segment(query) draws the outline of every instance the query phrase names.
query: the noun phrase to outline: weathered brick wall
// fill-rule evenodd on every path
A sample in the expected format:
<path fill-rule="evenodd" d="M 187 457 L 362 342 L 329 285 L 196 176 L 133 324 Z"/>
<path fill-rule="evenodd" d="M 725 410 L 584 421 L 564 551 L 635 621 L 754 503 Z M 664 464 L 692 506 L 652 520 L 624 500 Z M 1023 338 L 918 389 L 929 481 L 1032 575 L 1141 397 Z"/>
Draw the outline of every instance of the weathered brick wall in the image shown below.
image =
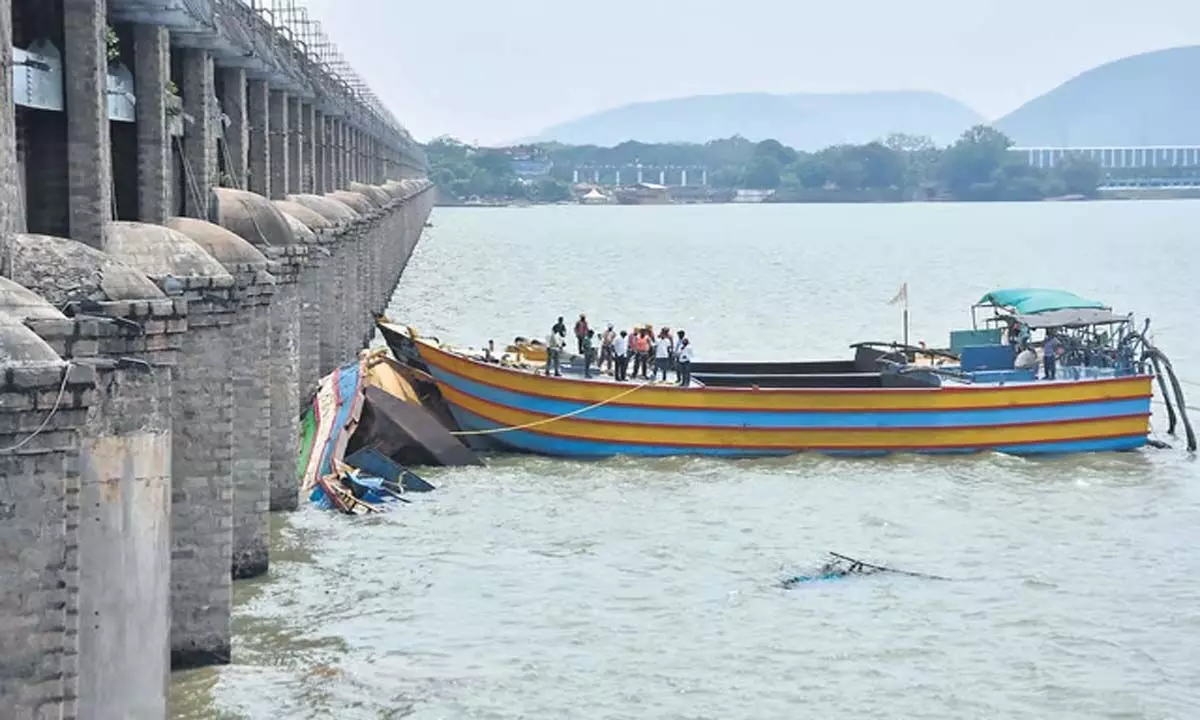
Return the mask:
<path fill-rule="evenodd" d="M 185 281 L 189 294 L 188 317 L 189 330 L 181 338 L 172 408 L 173 430 L 172 452 L 173 484 L 172 489 L 171 658 L 174 669 L 229 662 L 231 639 L 232 503 L 233 360 L 242 357 L 229 326 L 235 321 L 231 278 L 193 278 Z"/>
<path fill-rule="evenodd" d="M 299 391 L 303 402 L 321 375 L 321 309 L 323 302 L 321 291 L 321 282 L 324 264 L 329 261 L 324 245 L 314 244 L 307 248 L 307 262 L 298 276 L 297 292 L 299 296 L 299 325 L 297 339 L 299 359 Z"/>
<path fill-rule="evenodd" d="M 271 353 L 269 358 L 270 400 L 270 511 L 296 510 L 299 500 L 296 471 L 299 449 L 299 416 L 302 382 L 301 359 L 314 357 L 313 353 L 304 353 L 300 340 L 302 311 L 299 278 L 308 256 L 308 247 L 299 245 L 282 247 L 260 248 L 267 251 L 267 256 L 276 263 L 276 293 L 271 306 Z"/>
<path fill-rule="evenodd" d="M 237 279 L 236 296 L 239 302 L 236 322 L 228 329 L 235 352 L 229 361 L 233 369 L 234 414 L 233 419 L 233 524 L 232 575 L 234 579 L 257 576 L 266 572 L 268 565 L 272 398 L 271 382 L 272 334 L 272 297 L 276 289 L 273 276 L 251 265 L 225 266 Z"/>
<path fill-rule="evenodd" d="M 85 425 L 88 405 L 94 400 L 94 369 L 57 363 L 0 368 L 0 589 L 0 713 L 7 717 L 75 717 L 78 680 L 79 570 L 79 428 Z M 17 449 L 11 449 L 26 440 L 45 422 L 41 432 Z"/>
<path fill-rule="evenodd" d="M 139 302 L 104 302 L 88 313 L 100 317 L 75 320 L 31 320 L 26 323 L 65 357 L 97 366 L 97 399 L 88 409 L 87 422 L 82 430 L 80 456 L 79 709 L 81 718 L 161 717 L 166 713 L 169 629 L 171 446 L 171 400 L 177 336 L 186 330 L 186 302 L 162 299 Z"/>
<path fill-rule="evenodd" d="M 342 361 L 340 342 L 339 327 L 343 315 L 345 298 L 341 286 L 346 264 L 339 230 L 317 233 L 322 242 L 321 246 L 328 255 L 320 262 L 319 271 L 318 290 L 320 302 L 320 334 L 319 338 L 320 356 L 319 375 L 324 376 Z"/>

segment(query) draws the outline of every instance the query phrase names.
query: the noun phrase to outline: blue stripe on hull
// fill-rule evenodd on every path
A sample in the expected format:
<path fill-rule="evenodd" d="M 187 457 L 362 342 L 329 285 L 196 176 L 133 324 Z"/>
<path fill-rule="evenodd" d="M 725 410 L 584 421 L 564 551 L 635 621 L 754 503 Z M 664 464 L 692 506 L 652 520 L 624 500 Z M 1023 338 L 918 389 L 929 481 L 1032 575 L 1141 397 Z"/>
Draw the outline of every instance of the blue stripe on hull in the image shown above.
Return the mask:
<path fill-rule="evenodd" d="M 337 385 L 338 389 L 336 410 L 330 434 L 321 451 L 321 458 L 318 467 L 318 477 L 323 477 L 333 472 L 333 457 L 336 445 L 350 418 L 359 379 L 359 365 L 357 361 L 343 366 L 338 370 Z"/>
<path fill-rule="evenodd" d="M 883 411 L 879 412 L 783 412 L 649 408 L 637 408 L 615 405 L 601 406 L 576 416 L 580 419 L 640 424 L 746 428 L 879 428 L 908 427 L 912 428 L 981 427 L 1030 423 L 1096 419 L 1150 413 L 1150 398 L 1131 399 L 1032 407 L 914 412 Z M 537 397 L 500 389 L 432 368 L 437 380 L 467 394 L 495 404 L 551 416 L 561 415 L 586 407 L 586 403 Z"/>
<path fill-rule="evenodd" d="M 785 456 L 797 453 L 801 450 L 741 450 L 734 448 L 712 448 L 645 445 L 561 438 L 530 431 L 511 431 L 487 436 L 515 451 L 562 457 L 585 458 L 599 458 L 617 455 L 661 456 L 684 455 L 700 455 L 730 457 L 754 457 Z M 993 448 L 957 448 L 941 450 L 917 450 L 912 452 L 931 455 L 968 454 L 990 450 L 1015 455 L 1044 455 L 1133 450 L 1146 444 L 1146 435 L 1135 435 L 1116 438 L 1005 446 Z M 452 413 L 462 428 L 471 430 L 498 429 L 501 425 L 455 406 L 451 406 Z M 828 456 L 871 457 L 887 455 L 889 451 L 828 450 L 815 452 Z M 910 452 L 902 449 L 890 452 Z"/>

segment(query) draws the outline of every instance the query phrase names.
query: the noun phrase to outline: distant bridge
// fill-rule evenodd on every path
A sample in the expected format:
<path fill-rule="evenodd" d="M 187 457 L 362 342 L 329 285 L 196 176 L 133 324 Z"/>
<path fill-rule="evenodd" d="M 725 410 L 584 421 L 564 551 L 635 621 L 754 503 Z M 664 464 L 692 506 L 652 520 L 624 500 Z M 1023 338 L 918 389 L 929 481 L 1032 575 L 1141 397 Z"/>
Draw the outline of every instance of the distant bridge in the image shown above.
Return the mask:
<path fill-rule="evenodd" d="M 704 187 L 708 185 L 708 169 L 702 166 L 652 165 L 585 165 L 571 168 L 572 183 L 588 183 L 604 186 L 618 186 L 626 184 L 647 182 L 672 187 Z"/>
<path fill-rule="evenodd" d="M 1174 146 L 1049 147 L 1017 147 L 1010 150 L 1023 156 L 1030 166 L 1038 168 L 1052 168 L 1066 156 L 1081 156 L 1096 162 L 1104 171 L 1102 188 L 1200 188 L 1200 146 Z"/>

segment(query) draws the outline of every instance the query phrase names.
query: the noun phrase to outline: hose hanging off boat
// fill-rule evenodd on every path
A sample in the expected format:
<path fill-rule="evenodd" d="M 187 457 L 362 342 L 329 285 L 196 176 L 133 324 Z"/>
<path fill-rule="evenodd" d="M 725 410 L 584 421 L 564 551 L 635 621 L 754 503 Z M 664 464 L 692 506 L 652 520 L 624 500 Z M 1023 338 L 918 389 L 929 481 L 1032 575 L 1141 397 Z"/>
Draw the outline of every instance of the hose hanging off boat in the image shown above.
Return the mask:
<path fill-rule="evenodd" d="M 647 381 L 626 390 L 604 400 L 582 408 L 556 416 L 542 419 L 519 425 L 480 430 L 456 431 L 449 433 L 454 436 L 467 436 L 490 435 L 527 429 L 544 425 L 572 417 L 614 402 L 635 392 L 651 384 L 651 382 Z"/>
<path fill-rule="evenodd" d="M 1162 371 L 1160 363 L 1156 355 L 1150 355 L 1150 359 L 1153 366 L 1160 392 L 1164 398 L 1163 403 L 1166 408 L 1168 419 L 1168 435 L 1174 435 L 1177 421 L 1176 415 L 1172 406 L 1166 384 L 1166 380 Z"/>
<path fill-rule="evenodd" d="M 1128 339 L 1140 340 L 1143 345 L 1142 361 L 1149 359 L 1153 366 L 1168 409 L 1169 425 L 1169 433 L 1173 434 L 1175 420 L 1170 403 L 1171 395 L 1167 393 L 1163 379 L 1164 374 L 1169 379 L 1176 406 L 1184 426 L 1188 452 L 1197 451 L 1197 440 L 1187 412 L 1187 406 L 1180 382 L 1174 371 L 1172 364 L 1165 354 L 1151 343 L 1146 336 L 1149 326 L 1148 319 L 1141 333 L 1133 332 Z"/>
<path fill-rule="evenodd" d="M 1186 410 L 1186 404 L 1182 389 L 1177 377 L 1174 372 L 1173 367 L 1168 358 L 1156 348 L 1148 345 L 1147 353 L 1157 357 L 1162 364 L 1171 382 L 1177 407 L 1185 429 L 1188 451 L 1194 453 L 1197 449 L 1197 439 Z"/>

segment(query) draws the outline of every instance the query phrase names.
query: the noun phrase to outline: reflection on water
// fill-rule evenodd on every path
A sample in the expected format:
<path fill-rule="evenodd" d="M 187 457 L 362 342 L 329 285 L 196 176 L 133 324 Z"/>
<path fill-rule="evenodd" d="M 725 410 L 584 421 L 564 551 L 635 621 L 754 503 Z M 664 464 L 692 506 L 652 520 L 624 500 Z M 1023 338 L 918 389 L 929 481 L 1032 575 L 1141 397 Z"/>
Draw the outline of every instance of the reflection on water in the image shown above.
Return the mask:
<path fill-rule="evenodd" d="M 617 458 L 593 463 L 499 455 L 484 468 L 427 470 L 438 490 L 387 516 L 349 519 L 309 510 L 273 518 L 272 569 L 264 579 L 236 584 L 234 664 L 175 675 L 171 711 L 176 718 L 793 718 L 1186 718 L 1199 716 L 1200 556 L 1195 541 L 1200 492 L 1195 464 L 1178 451 L 1149 452 L 1035 459 L 1000 456 L 833 459 L 815 456 L 754 460 Z M 1159 340 L 1184 377 L 1200 378 L 1200 344 L 1187 332 L 1191 302 L 1158 295 L 1163 286 L 1190 293 L 1198 254 L 1178 238 L 1200 218 L 1200 203 L 992 207 L 768 208 L 579 208 L 437 212 L 436 228 L 414 258 L 390 314 L 451 339 L 470 340 L 528 332 L 581 305 L 599 320 L 684 318 L 709 356 L 825 356 L 862 337 L 891 337 L 895 318 L 885 303 L 902 277 L 939 301 L 914 300 L 914 314 L 930 337 L 962 322 L 966 305 L 991 284 L 1060 284 L 1154 316 Z M 782 590 L 778 580 L 817 565 L 828 549 L 902 568 L 950 576 L 952 583 L 879 575 Z M 1177 262 L 1163 267 L 1088 251 L 1122 244 L 1135 226 L 1153 254 L 1170 249 Z M 642 284 L 617 271 L 635 260 L 663 270 Z M 997 262 L 997 246 L 1028 263 Z M 1080 273 L 1062 278 L 1073 257 Z"/>

